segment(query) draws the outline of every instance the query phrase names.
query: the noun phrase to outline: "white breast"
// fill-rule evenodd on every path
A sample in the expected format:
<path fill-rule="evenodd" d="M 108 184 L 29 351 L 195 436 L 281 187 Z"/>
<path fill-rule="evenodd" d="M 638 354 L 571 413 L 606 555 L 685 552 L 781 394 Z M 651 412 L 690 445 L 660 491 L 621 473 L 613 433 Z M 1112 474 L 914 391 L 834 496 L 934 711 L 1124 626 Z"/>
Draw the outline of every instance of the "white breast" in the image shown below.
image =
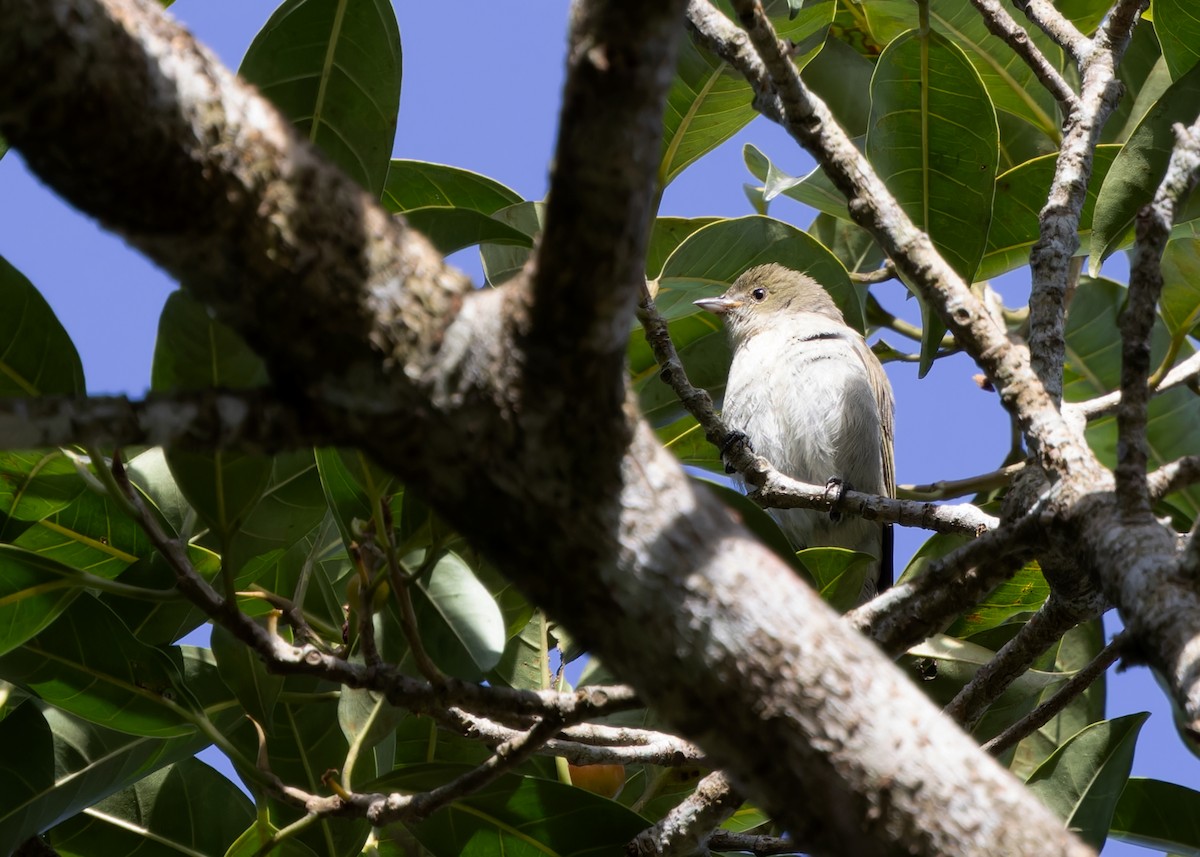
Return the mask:
<path fill-rule="evenodd" d="M 769 460 L 780 472 L 809 483 L 824 484 L 831 478 L 840 478 L 857 490 L 885 494 L 878 403 L 869 383 L 867 368 L 856 350 L 862 346 L 857 334 L 821 315 L 802 314 L 769 331 L 762 331 L 736 344 L 727 387 L 723 414 L 730 428 L 746 432 L 756 452 Z M 879 555 L 879 526 L 859 519 L 844 519 L 834 530 L 826 514 L 801 510 L 772 512 L 795 546 L 838 545 Z"/>

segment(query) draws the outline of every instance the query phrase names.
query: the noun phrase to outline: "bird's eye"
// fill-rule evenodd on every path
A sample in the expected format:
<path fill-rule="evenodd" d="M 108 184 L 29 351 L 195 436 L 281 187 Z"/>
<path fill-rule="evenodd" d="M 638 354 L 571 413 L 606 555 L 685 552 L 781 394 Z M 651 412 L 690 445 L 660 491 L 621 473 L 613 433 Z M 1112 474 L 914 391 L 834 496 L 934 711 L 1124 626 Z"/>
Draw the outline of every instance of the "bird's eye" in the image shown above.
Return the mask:
<path fill-rule="evenodd" d="M 756 301 L 760 302 L 764 300 L 767 294 L 766 288 L 759 287 L 752 290 L 751 297 Z"/>

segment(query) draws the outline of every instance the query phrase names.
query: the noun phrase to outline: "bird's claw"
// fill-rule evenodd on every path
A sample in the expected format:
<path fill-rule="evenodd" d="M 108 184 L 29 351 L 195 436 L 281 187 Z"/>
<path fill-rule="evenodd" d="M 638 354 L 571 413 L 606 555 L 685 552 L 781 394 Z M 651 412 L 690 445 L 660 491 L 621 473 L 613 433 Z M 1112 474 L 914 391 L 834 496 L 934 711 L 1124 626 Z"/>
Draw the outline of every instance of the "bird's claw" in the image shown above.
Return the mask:
<path fill-rule="evenodd" d="M 753 449 L 748 436 L 743 432 L 736 430 L 732 430 L 726 437 L 722 443 L 719 450 L 720 456 L 725 465 L 725 472 L 729 474 L 736 472 L 736 469 L 725 459 L 732 451 L 739 450 L 743 448 Z"/>
<path fill-rule="evenodd" d="M 832 477 L 826 482 L 825 498 L 830 504 L 829 517 L 830 521 L 836 523 L 843 518 L 839 508 L 846 490 L 851 490 L 849 484 L 839 477 Z"/>

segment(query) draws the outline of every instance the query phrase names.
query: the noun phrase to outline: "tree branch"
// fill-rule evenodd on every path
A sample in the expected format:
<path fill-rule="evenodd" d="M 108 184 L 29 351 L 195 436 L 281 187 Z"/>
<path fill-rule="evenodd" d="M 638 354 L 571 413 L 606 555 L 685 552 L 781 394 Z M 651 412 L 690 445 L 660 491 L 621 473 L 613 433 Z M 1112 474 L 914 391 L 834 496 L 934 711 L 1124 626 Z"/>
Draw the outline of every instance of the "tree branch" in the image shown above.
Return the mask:
<path fill-rule="evenodd" d="M 1064 684 L 1054 695 L 1023 718 L 983 745 L 984 750 L 996 757 L 1047 723 L 1097 680 L 1120 655 L 1129 642 L 1128 634 L 1119 634 L 1086 666 Z"/>
<path fill-rule="evenodd" d="M 1013 0 L 1013 5 L 1020 10 L 1037 26 L 1069 54 L 1077 64 L 1081 63 L 1091 48 L 1090 40 L 1082 33 L 1048 0 Z"/>
<path fill-rule="evenodd" d="M 1069 114 L 1047 201 L 1039 216 L 1040 236 L 1031 251 L 1030 261 L 1033 278 L 1030 306 L 1028 343 L 1034 370 L 1055 402 L 1061 401 L 1065 336 L 1065 313 L 1074 252 L 1078 246 L 1078 227 L 1101 129 L 1120 98 L 1121 85 L 1114 72 L 1127 45 L 1139 11 L 1149 0 L 1120 0 L 1105 19 L 1080 61 L 1081 89 L 1076 108 Z"/>
<path fill-rule="evenodd" d="M 713 772 L 701 779 L 694 792 L 669 812 L 655 825 L 642 832 L 627 846 L 626 853 L 630 857 L 690 857 L 707 851 L 712 832 L 729 818 L 745 800 L 722 772 Z"/>

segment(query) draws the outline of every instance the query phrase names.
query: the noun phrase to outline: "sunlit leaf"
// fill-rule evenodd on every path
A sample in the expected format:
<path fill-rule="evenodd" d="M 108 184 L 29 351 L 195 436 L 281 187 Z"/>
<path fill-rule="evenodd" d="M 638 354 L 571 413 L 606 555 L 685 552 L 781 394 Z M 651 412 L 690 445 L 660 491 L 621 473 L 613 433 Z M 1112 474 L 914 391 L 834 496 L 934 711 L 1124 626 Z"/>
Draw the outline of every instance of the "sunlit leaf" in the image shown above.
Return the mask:
<path fill-rule="evenodd" d="M 400 36 L 392 4 L 383 0 L 332 3 L 325 0 L 284 0 L 254 39 L 239 68 L 239 75 L 254 84 L 311 140 L 333 161 L 376 197 L 384 188 L 396 128 L 401 84 L 401 59 Z"/>

